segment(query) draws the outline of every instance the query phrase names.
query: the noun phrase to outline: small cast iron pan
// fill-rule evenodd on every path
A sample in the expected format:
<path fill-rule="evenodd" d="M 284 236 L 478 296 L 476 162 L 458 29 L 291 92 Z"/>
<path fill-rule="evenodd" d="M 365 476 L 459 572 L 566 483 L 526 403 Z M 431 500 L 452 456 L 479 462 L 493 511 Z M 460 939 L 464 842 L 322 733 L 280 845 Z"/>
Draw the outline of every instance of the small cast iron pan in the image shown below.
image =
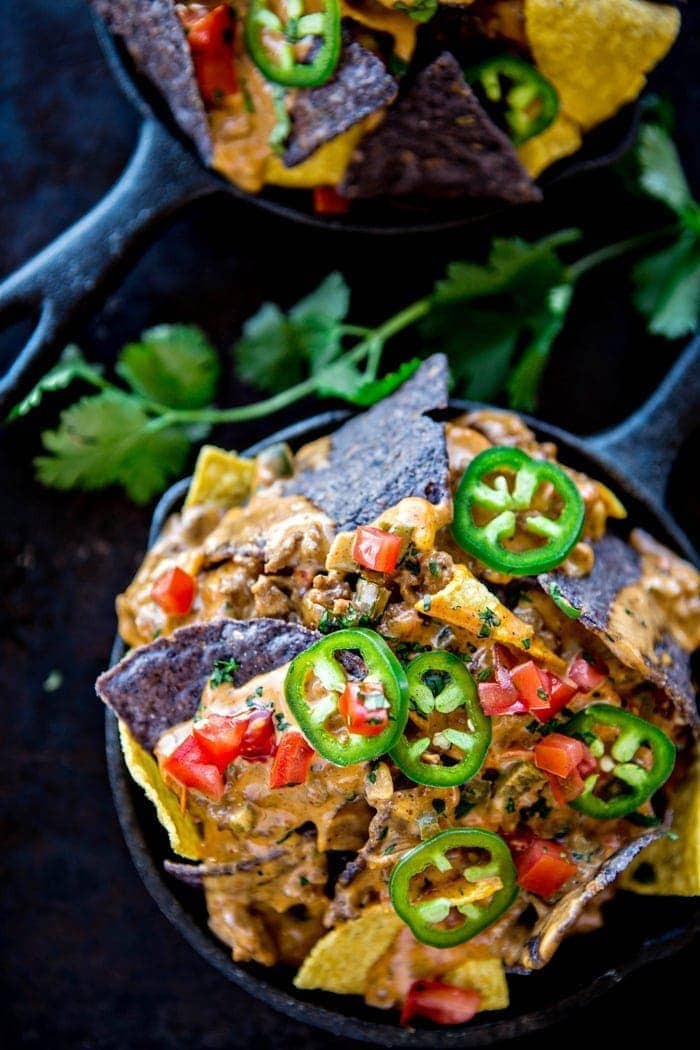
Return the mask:
<path fill-rule="evenodd" d="M 479 1015 L 467 1026 L 440 1029 L 425 1027 L 412 1031 L 398 1027 L 398 1015 L 367 1007 L 360 998 L 296 991 L 290 969 L 234 964 L 227 948 L 208 931 L 203 891 L 186 887 L 163 873 L 163 861 L 172 854 L 151 806 L 127 773 L 120 749 L 116 717 L 106 712 L 106 750 L 111 787 L 122 829 L 138 873 L 163 913 L 205 960 L 250 994 L 300 1022 L 378 1046 L 425 1047 L 478 1047 L 535 1031 L 564 1018 L 615 985 L 640 966 L 668 956 L 690 942 L 700 926 L 700 908 L 693 898 L 642 897 L 621 891 L 606 909 L 605 929 L 566 940 L 551 963 L 538 974 L 508 977 L 512 1002 L 508 1010 Z M 556 441 L 563 460 L 610 485 L 623 499 L 629 511 L 627 526 L 639 525 L 683 555 L 693 558 L 693 548 L 664 507 L 665 487 L 676 452 L 696 424 L 700 397 L 700 338 L 687 349 L 651 399 L 624 423 L 605 433 L 583 440 L 555 427 L 525 416 L 539 438 Z M 270 436 L 247 451 L 251 455 L 282 439 L 296 446 L 333 431 L 349 414 L 337 411 L 317 415 Z M 179 507 L 190 482 L 187 478 L 170 487 L 156 508 L 149 543 L 155 543 L 168 516 Z M 453 413 L 480 406 L 462 401 L 451 402 Z M 111 662 L 119 660 L 125 648 L 117 638 Z"/>
<path fill-rule="evenodd" d="M 39 377 L 51 350 L 59 347 L 68 323 L 118 265 L 123 267 L 132 253 L 163 220 L 190 201 L 221 191 L 301 225 L 371 234 L 397 235 L 453 229 L 483 219 L 501 209 L 462 202 L 434 210 L 402 210 L 377 203 L 359 208 L 346 219 L 321 218 L 313 213 L 308 192 L 269 190 L 256 196 L 245 193 L 203 164 L 190 141 L 180 133 L 159 93 L 136 69 L 123 46 L 95 16 L 96 34 L 119 86 L 143 118 L 138 143 L 128 165 L 113 188 L 90 212 L 0 284 L 0 327 L 28 317 L 38 318 L 32 335 L 0 379 L 0 415 L 23 395 Z M 543 187 L 616 161 L 633 142 L 639 119 L 639 105 L 630 105 L 587 137 L 576 157 L 557 163 L 541 181 Z"/>

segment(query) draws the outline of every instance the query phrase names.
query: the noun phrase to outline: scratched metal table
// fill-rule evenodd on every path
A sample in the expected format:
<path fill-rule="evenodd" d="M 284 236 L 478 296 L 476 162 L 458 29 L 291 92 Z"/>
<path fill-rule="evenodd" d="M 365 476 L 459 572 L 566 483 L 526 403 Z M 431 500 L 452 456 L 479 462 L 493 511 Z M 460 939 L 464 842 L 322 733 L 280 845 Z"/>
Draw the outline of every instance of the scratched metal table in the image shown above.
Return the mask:
<path fill-rule="evenodd" d="M 112 595 L 129 580 L 144 546 L 149 510 L 134 509 L 120 494 L 59 494 L 37 487 L 30 469 L 41 429 L 53 424 L 60 396 L 34 417 L 0 435 L 0 482 L 5 495 L 0 533 L 0 641 L 3 693 L 2 773 L 0 777 L 1 1027 L 3 1045 L 106 1048 L 267 1047 L 284 1043 L 313 1050 L 330 1045 L 332 1038 L 277 1016 L 209 969 L 160 915 L 138 880 L 122 841 L 109 794 L 104 763 L 102 710 L 93 697 L 92 681 L 107 659 L 114 626 Z M 176 218 L 129 271 L 118 276 L 104 301 L 87 304 L 73 335 L 90 354 L 109 363 L 117 347 L 149 324 L 164 320 L 200 321 L 224 351 L 264 296 L 290 304 L 333 267 L 341 268 L 353 284 L 355 317 L 375 321 L 424 291 L 446 260 L 482 249 L 486 234 L 473 228 L 439 239 L 390 242 L 299 231 L 222 197 L 196 204 Z M 82 0 L 24 0 L 4 22 L 0 53 L 0 276 L 8 272 L 82 214 L 110 186 L 130 152 L 137 120 L 114 86 L 98 51 Z M 652 389 L 680 348 L 646 338 L 638 319 L 626 308 L 623 264 L 586 282 L 547 376 L 540 415 L 583 434 L 620 419 Z M 694 959 L 691 950 L 641 973 L 567 1023 L 513 1045 L 518 1050 L 558 1048 L 580 1030 L 648 1045 L 694 1022 L 695 1004 L 690 993 Z M 564 225 L 581 225 L 591 246 L 640 228 L 651 206 L 632 202 L 608 171 L 558 189 L 516 231 L 532 237 Z M 679 143 L 695 186 L 700 186 L 700 151 L 695 130 L 700 104 L 700 11 L 687 12 L 685 34 L 673 58 L 655 79 L 677 104 Z M 697 543 L 700 521 L 696 467 L 700 444 L 696 437 L 684 450 L 671 485 L 671 506 Z M 249 444 L 266 431 L 265 422 L 220 433 L 231 447 Z M 246 401 L 255 396 L 226 370 L 222 402 Z M 503 235 L 515 233 L 513 216 L 504 215 L 496 226 Z M 11 337 L 1 340 L 0 361 L 13 350 Z M 283 419 L 299 417 L 301 406 Z"/>

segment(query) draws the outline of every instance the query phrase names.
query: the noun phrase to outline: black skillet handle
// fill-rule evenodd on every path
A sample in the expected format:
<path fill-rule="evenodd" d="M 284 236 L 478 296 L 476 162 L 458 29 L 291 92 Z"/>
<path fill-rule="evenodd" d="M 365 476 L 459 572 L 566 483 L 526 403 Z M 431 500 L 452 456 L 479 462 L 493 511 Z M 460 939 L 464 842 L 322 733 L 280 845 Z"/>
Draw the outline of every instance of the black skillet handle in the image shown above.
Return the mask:
<path fill-rule="evenodd" d="M 87 296 L 94 292 L 115 264 L 123 260 L 132 245 L 158 221 L 186 202 L 209 191 L 212 185 L 198 162 L 154 120 L 146 120 L 142 126 L 138 143 L 127 167 L 109 193 L 85 216 L 0 284 L 0 326 L 10 324 L 21 315 L 38 316 L 38 322 L 30 338 L 0 381 L 0 417 L 21 397 L 38 377 L 49 351 L 56 348 L 66 325 Z"/>
<path fill-rule="evenodd" d="M 625 477 L 659 504 L 664 504 L 668 480 L 677 453 L 686 439 L 700 423 L 700 337 L 693 340 L 649 399 L 631 416 L 620 424 L 589 439 L 586 444 L 609 462 L 611 472 Z"/>

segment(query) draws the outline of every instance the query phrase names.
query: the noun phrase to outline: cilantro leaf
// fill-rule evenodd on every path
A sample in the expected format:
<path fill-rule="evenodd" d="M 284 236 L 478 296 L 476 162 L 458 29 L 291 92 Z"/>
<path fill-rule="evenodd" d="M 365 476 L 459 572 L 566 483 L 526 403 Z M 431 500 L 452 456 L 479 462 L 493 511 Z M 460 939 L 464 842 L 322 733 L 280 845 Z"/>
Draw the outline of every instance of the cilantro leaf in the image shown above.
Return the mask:
<path fill-rule="evenodd" d="M 349 307 L 349 290 L 341 274 L 334 272 L 327 277 L 313 293 L 303 299 L 286 314 L 272 303 L 266 303 L 243 325 L 243 335 L 233 348 L 237 373 L 245 381 L 267 392 L 276 393 L 300 381 L 310 366 L 313 373 L 335 359 L 341 351 L 341 326 Z"/>
<path fill-rule="evenodd" d="M 36 457 L 35 464 L 38 479 L 47 486 L 62 489 L 100 489 L 113 484 L 122 484 L 134 502 L 144 503 L 162 490 L 170 477 L 179 475 L 184 467 L 189 449 L 189 439 L 179 428 L 149 429 L 151 421 L 135 397 L 113 390 L 83 398 L 61 413 L 59 429 L 42 433 L 42 442 L 49 455 Z"/>
<path fill-rule="evenodd" d="M 64 389 L 77 378 L 99 386 L 102 386 L 101 367 L 88 363 L 77 346 L 69 345 L 64 350 L 58 363 L 43 376 L 21 402 L 13 407 L 7 418 L 8 422 L 24 416 L 40 404 L 44 394 Z"/>
<path fill-rule="evenodd" d="M 578 230 L 565 230 L 534 243 L 518 239 L 494 239 L 487 263 L 483 265 L 461 262 L 449 264 L 445 278 L 436 284 L 433 297 L 433 308 L 422 324 L 422 331 L 427 340 L 447 353 L 459 393 L 476 400 L 491 400 L 507 387 L 513 407 L 535 407 L 540 379 L 553 342 L 563 325 L 571 296 L 570 284 L 564 263 L 558 257 L 558 249 L 580 237 Z M 521 355 L 513 375 L 509 378 L 512 361 L 517 352 Z"/>
<path fill-rule="evenodd" d="M 237 375 L 244 381 L 265 391 L 274 393 L 299 382 L 303 375 L 303 361 L 296 352 L 291 327 L 284 313 L 273 303 L 265 302 L 256 313 L 244 323 L 242 336 L 233 347 L 233 351 Z"/>
<path fill-rule="evenodd" d="M 290 311 L 289 315 L 297 343 L 304 346 L 304 353 L 313 369 L 320 367 L 337 356 L 341 349 L 341 333 L 340 326 L 347 316 L 350 303 L 350 291 L 342 275 L 335 270 L 323 280 L 316 290 L 296 304 Z"/>
<path fill-rule="evenodd" d="M 320 373 L 317 391 L 319 396 L 340 398 L 353 404 L 363 407 L 369 407 L 390 394 L 412 375 L 420 365 L 420 360 L 415 358 L 401 364 L 397 370 L 386 374 L 381 378 L 368 378 L 367 373 L 363 373 L 352 363 L 342 359 L 329 366 Z"/>
<path fill-rule="evenodd" d="M 531 411 L 535 409 L 539 387 L 554 341 L 564 327 L 573 293 L 573 286 L 568 282 L 553 287 L 548 293 L 546 302 L 541 311 L 530 318 L 531 339 L 523 351 L 519 361 L 509 377 L 507 385 L 510 406 L 518 410 Z"/>
<path fill-rule="evenodd" d="M 684 232 L 678 240 L 668 248 L 640 261 L 634 268 L 633 277 L 635 288 L 634 301 L 639 310 L 646 317 L 650 332 L 672 339 L 690 334 L 697 329 L 700 318 L 700 239 L 690 230 Z"/>
<path fill-rule="evenodd" d="M 119 355 L 117 371 L 135 392 L 147 399 L 174 409 L 201 409 L 212 402 L 219 376 L 219 362 L 218 355 L 201 329 L 193 325 L 170 325 L 162 324 L 142 333 L 140 341 L 126 345 Z"/>
<path fill-rule="evenodd" d="M 641 128 L 637 150 L 637 157 L 640 169 L 639 176 L 640 187 L 648 194 L 660 200 L 680 216 L 694 203 L 680 160 L 675 144 L 665 130 L 657 124 L 646 124 Z"/>

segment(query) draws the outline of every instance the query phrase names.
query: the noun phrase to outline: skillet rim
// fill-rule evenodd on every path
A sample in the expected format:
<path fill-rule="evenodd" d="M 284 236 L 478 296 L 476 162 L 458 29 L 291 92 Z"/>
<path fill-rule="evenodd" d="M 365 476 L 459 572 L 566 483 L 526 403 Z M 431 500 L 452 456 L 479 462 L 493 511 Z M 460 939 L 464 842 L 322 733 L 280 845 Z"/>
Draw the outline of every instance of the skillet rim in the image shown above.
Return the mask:
<path fill-rule="evenodd" d="M 494 1019 L 453 1028 L 405 1029 L 398 1026 L 352 1017 L 281 989 L 232 959 L 228 949 L 191 914 L 171 889 L 166 875 L 148 842 L 135 805 L 138 790 L 126 768 L 120 746 L 117 718 L 108 708 L 105 712 L 105 746 L 110 786 L 123 836 L 137 872 L 162 914 L 205 961 L 250 995 L 296 1021 L 330 1033 L 379 1046 L 432 1047 L 479 1047 L 539 1031 L 559 1022 L 607 992 L 643 966 L 663 960 L 691 944 L 700 929 L 700 903 L 692 898 L 675 898 L 688 913 L 687 921 L 664 933 L 645 939 L 632 957 L 616 965 L 603 968 L 586 988 L 579 988 L 554 1002 L 506 1019 L 493 1012 Z M 616 473 L 604 455 L 587 447 L 585 440 L 526 414 L 517 413 L 542 436 L 562 444 L 612 478 L 661 525 L 661 531 L 681 553 L 692 558 L 693 550 L 667 511 Z M 354 413 L 347 410 L 331 410 L 305 418 L 265 437 L 244 452 L 250 456 L 280 440 L 294 441 L 320 432 L 329 432 Z M 154 511 L 148 543 L 150 549 L 165 520 L 186 493 L 190 478 L 176 481 L 162 496 Z M 448 412 L 493 407 L 459 399 L 450 399 Z M 117 634 L 111 651 L 110 666 L 123 656 L 125 646 Z M 545 978 L 547 968 L 528 977 L 533 980 Z"/>

